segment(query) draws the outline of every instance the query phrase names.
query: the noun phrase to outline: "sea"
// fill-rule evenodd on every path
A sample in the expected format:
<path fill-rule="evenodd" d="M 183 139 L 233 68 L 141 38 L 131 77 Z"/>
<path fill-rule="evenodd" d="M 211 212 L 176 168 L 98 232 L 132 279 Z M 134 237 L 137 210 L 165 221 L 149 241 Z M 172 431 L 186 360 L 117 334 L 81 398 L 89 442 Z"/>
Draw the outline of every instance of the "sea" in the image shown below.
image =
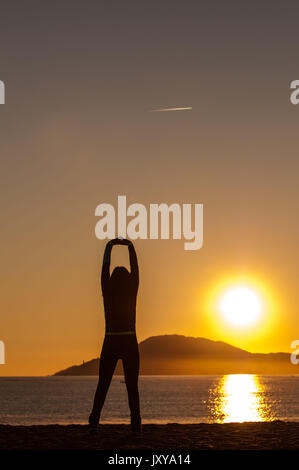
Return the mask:
<path fill-rule="evenodd" d="M 288 421 L 299 421 L 299 376 L 275 376 L 240 374 L 226 375 L 194 376 L 141 376 L 139 380 L 141 407 L 143 423 L 216 423 L 283 420 Z M 0 377 L 0 423 L 14 425 L 61 424 L 86 424 L 90 412 L 98 378 L 89 376 L 71 377 L 53 377 Z M 112 381 L 102 413 L 101 423 L 129 423 L 129 413 L 125 381 L 122 376 L 115 376 Z"/>

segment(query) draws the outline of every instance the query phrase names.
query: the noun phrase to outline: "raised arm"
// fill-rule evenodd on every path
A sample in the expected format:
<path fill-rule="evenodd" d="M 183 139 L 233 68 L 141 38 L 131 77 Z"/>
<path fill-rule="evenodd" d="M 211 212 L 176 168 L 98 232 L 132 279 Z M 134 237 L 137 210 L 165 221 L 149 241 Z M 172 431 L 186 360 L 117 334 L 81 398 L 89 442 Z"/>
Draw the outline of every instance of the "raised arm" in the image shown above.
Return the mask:
<path fill-rule="evenodd" d="M 130 265 L 131 275 L 135 283 L 137 289 L 138 289 L 139 281 L 139 271 L 137 257 L 135 249 L 133 243 L 129 240 L 121 238 L 119 238 L 114 240 L 115 244 L 124 245 L 128 246 L 129 254 Z"/>
<path fill-rule="evenodd" d="M 137 257 L 135 249 L 133 243 L 129 241 L 128 245 L 130 262 L 131 272 L 131 274 L 136 284 L 136 288 L 138 288 L 139 282 L 139 271 Z"/>
<path fill-rule="evenodd" d="M 107 285 L 109 281 L 110 277 L 110 271 L 111 255 L 112 247 L 115 245 L 124 245 L 128 246 L 131 272 L 132 277 L 136 287 L 138 290 L 139 280 L 139 271 L 136 252 L 132 242 L 126 239 L 118 238 L 109 241 L 106 245 L 103 260 L 101 279 L 102 293 Z"/>
<path fill-rule="evenodd" d="M 106 245 L 104 253 L 103 260 L 101 276 L 101 282 L 102 292 L 104 292 L 105 288 L 106 288 L 110 278 L 110 271 L 111 255 L 111 251 L 114 244 L 114 240 L 110 240 Z"/>

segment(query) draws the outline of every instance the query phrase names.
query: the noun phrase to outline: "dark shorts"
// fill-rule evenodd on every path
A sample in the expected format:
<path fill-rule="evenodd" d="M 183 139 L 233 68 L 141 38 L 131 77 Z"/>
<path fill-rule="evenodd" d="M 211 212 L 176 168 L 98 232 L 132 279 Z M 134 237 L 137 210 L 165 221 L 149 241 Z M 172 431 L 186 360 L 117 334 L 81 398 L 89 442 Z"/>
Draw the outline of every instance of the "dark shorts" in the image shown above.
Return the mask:
<path fill-rule="evenodd" d="M 128 357 L 132 358 L 133 357 L 139 357 L 139 351 L 137 339 L 136 334 L 127 334 L 123 335 L 105 335 L 101 353 L 101 359 L 108 358 L 120 359 L 124 359 Z"/>

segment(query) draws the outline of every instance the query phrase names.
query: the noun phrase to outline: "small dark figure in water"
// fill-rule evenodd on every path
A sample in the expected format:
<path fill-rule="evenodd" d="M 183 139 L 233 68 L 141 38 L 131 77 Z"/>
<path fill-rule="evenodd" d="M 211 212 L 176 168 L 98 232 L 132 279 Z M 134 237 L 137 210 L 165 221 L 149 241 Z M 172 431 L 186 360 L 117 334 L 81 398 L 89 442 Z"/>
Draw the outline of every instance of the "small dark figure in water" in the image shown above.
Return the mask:
<path fill-rule="evenodd" d="M 139 433 L 141 429 L 141 423 L 138 386 L 139 364 L 139 353 L 135 327 L 136 313 L 136 301 L 139 282 L 139 273 L 136 252 L 131 241 L 124 239 L 114 239 L 107 243 L 104 254 L 101 278 L 101 282 L 104 304 L 106 331 L 100 358 L 99 379 L 92 411 L 89 418 L 90 429 L 96 431 L 102 409 L 118 359 L 122 359 L 131 417 L 131 427 L 133 432 Z M 125 267 L 116 267 L 110 276 L 111 249 L 115 245 L 128 245 L 131 270 L 130 274 Z"/>

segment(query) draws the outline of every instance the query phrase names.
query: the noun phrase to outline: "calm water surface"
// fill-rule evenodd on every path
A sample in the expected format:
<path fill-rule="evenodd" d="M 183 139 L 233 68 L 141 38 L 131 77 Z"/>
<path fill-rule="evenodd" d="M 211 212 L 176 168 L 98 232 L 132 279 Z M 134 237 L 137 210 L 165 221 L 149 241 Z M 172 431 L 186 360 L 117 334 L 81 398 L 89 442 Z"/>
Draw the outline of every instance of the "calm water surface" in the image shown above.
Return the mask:
<path fill-rule="evenodd" d="M 140 376 L 140 391 L 143 421 L 148 423 L 155 422 L 176 422 L 180 423 L 217 422 L 271 421 L 275 419 L 299 421 L 299 376 L 271 376 L 238 375 L 210 376 Z M 55 423 L 86 423 L 90 410 L 97 381 L 97 377 L 41 377 L 27 378 L 0 377 L 0 423 L 25 425 Z M 122 377 L 114 377 L 107 398 L 102 416 L 102 422 L 129 423 L 129 415 L 125 385 Z"/>

